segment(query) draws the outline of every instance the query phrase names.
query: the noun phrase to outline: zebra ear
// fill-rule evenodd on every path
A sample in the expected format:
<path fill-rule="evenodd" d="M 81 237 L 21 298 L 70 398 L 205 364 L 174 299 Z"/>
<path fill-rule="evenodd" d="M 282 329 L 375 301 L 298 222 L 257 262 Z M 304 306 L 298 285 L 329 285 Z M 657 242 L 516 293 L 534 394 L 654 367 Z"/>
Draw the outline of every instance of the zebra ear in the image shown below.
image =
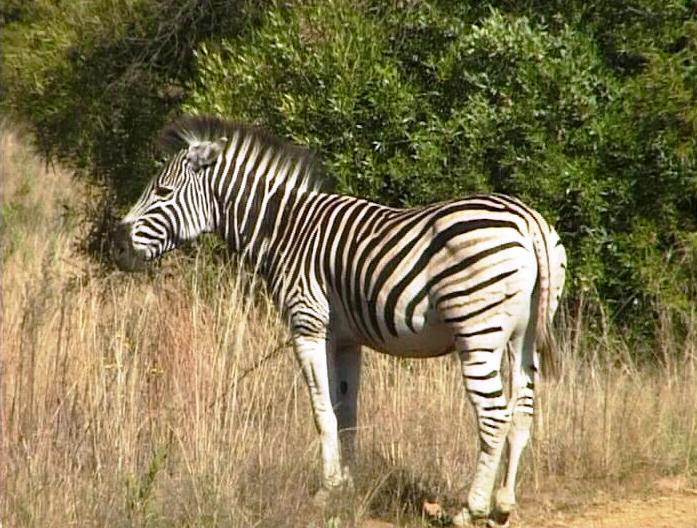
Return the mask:
<path fill-rule="evenodd" d="M 187 154 L 187 159 L 191 164 L 195 172 L 215 162 L 227 143 L 227 138 L 223 137 L 215 141 L 207 141 L 190 145 Z"/>

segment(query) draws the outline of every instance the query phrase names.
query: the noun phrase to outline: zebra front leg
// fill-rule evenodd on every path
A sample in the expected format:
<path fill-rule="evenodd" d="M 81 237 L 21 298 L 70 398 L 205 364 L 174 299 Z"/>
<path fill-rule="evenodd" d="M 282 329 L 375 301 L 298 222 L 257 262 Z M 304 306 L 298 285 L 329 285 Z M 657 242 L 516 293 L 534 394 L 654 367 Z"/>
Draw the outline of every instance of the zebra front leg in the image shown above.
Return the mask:
<path fill-rule="evenodd" d="M 330 373 L 330 382 L 334 410 L 337 416 L 342 458 L 349 463 L 353 462 L 355 453 L 355 444 L 357 421 L 357 403 L 360 380 L 361 358 L 361 346 L 354 343 L 333 343 Z M 344 468 L 345 477 L 348 477 L 348 469 Z"/>
<path fill-rule="evenodd" d="M 475 520 L 488 517 L 496 475 L 504 443 L 511 423 L 511 410 L 503 391 L 500 369 L 503 347 L 493 348 L 474 346 L 465 342 L 459 352 L 467 394 L 475 409 L 478 422 L 480 449 L 477 465 L 467 500 L 467 506 L 452 520 L 456 526 L 464 526 Z"/>
<path fill-rule="evenodd" d="M 337 428 L 337 420 L 333 409 L 330 395 L 327 364 L 326 342 L 324 338 L 300 336 L 294 336 L 294 345 L 297 358 L 303 372 L 309 391 L 315 423 L 320 436 L 320 444 L 322 463 L 322 488 L 315 498 L 321 506 L 326 500 L 328 492 L 341 486 L 344 482 L 344 476 L 342 471 Z"/>

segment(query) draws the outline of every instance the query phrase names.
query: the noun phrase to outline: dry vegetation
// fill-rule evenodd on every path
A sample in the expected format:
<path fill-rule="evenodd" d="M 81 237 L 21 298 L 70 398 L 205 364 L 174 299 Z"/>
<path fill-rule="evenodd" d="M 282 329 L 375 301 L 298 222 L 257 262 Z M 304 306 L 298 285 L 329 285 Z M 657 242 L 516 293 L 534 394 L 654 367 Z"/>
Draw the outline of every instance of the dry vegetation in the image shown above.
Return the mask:
<path fill-rule="evenodd" d="M 215 268 L 201 257 L 171 257 L 153 274 L 129 275 L 99 271 L 74 248 L 85 232 L 79 212 L 90 195 L 60 170 L 48 170 L 11 134 L 3 134 L 3 252 L 2 375 L 3 489 L 2 522 L 7 526 L 352 526 L 368 516 L 418 527 L 420 501 L 432 495 L 448 505 L 464 495 L 476 447 L 475 427 L 454 360 L 398 361 L 376 354 L 366 354 L 360 406 L 359 459 L 355 495 L 337 503 L 329 514 L 314 510 L 308 499 L 319 483 L 318 446 L 304 385 L 286 342 L 288 336 L 264 296 L 250 296 L 234 268 Z M 523 517 L 532 521 L 604 490 L 610 493 L 647 491 L 660 477 L 681 476 L 686 486 L 694 486 L 697 473 L 697 357 L 694 314 L 686 340 L 665 332 L 663 361 L 651 367 L 634 364 L 623 341 L 606 326 L 596 329 L 582 318 L 560 321 L 565 360 L 562 379 L 544 385 L 541 422 L 524 462 L 520 483 Z"/>

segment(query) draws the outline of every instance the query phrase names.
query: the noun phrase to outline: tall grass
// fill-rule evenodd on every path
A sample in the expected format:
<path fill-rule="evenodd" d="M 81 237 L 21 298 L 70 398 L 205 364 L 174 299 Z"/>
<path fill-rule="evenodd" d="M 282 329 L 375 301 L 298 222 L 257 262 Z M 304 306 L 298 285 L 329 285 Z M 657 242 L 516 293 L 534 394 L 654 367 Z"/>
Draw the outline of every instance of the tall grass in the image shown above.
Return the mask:
<path fill-rule="evenodd" d="M 418 526 L 420 501 L 435 497 L 449 505 L 463 498 L 471 474 L 477 443 L 474 422 L 454 358 L 406 361 L 365 353 L 355 493 L 326 513 L 315 510 L 308 499 L 319 484 L 318 445 L 304 383 L 288 346 L 286 331 L 264 294 L 249 295 L 248 280 L 233 266 L 214 267 L 201 256 L 170 256 L 156 272 L 137 275 L 100 272 L 73 248 L 86 231 L 78 211 L 90 195 L 62 171 L 46 169 L 12 134 L 3 133 L 3 321 L 2 336 L 3 524 L 11 526 L 323 526 L 333 514 L 349 527 L 370 516 Z M 651 367 L 636 364 L 623 341 L 603 317 L 585 318 L 591 310 L 581 307 L 576 317 L 561 317 L 560 330 L 565 361 L 561 378 L 544 384 L 538 428 L 519 480 L 525 509 L 526 490 L 542 490 L 568 483 L 581 487 L 614 482 L 629 486 L 635 474 L 646 480 L 676 474 L 694 478 L 697 466 L 696 314 L 687 314 L 687 335 L 676 337 L 665 327 L 660 361 Z"/>

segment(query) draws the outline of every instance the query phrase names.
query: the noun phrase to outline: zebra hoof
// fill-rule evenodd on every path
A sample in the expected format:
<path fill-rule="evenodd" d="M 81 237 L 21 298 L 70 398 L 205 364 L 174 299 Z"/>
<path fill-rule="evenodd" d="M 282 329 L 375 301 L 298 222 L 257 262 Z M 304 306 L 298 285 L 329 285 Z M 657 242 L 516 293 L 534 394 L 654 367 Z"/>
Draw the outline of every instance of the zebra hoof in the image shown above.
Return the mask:
<path fill-rule="evenodd" d="M 493 528 L 507 528 L 508 524 L 502 525 L 493 523 L 493 518 L 485 514 L 478 515 L 472 512 L 466 507 L 453 517 L 451 523 L 453 526 L 460 527 L 485 526 Z"/>
<path fill-rule="evenodd" d="M 505 488 L 501 488 L 496 492 L 495 502 L 495 506 L 487 522 L 487 526 L 494 528 L 507 528 L 510 524 L 510 515 L 515 508 L 515 497 L 511 491 Z"/>
<path fill-rule="evenodd" d="M 329 487 L 323 486 L 316 492 L 312 498 L 312 503 L 316 508 L 324 510 L 328 508 L 331 504 L 344 497 L 352 495 L 355 493 L 353 479 L 347 474 L 343 479 L 340 484 Z"/>
<path fill-rule="evenodd" d="M 461 511 L 452 518 L 452 522 L 453 526 L 460 527 L 464 527 L 471 526 L 473 520 L 468 509 L 464 507 Z"/>
<path fill-rule="evenodd" d="M 487 520 L 487 528 L 510 528 L 510 512 L 493 512 L 491 516 Z"/>
<path fill-rule="evenodd" d="M 487 528 L 508 528 L 510 525 L 510 518 L 511 510 L 507 511 L 496 509 L 495 508 L 487 520 Z"/>
<path fill-rule="evenodd" d="M 478 516 L 474 515 L 466 506 L 457 514 L 452 518 L 452 525 L 458 527 L 468 527 L 480 525 L 486 518 L 486 516 Z"/>
<path fill-rule="evenodd" d="M 321 509 L 325 509 L 329 503 L 331 498 L 332 493 L 331 490 L 324 488 L 320 488 L 314 495 L 312 498 L 312 503 L 316 508 Z"/>

